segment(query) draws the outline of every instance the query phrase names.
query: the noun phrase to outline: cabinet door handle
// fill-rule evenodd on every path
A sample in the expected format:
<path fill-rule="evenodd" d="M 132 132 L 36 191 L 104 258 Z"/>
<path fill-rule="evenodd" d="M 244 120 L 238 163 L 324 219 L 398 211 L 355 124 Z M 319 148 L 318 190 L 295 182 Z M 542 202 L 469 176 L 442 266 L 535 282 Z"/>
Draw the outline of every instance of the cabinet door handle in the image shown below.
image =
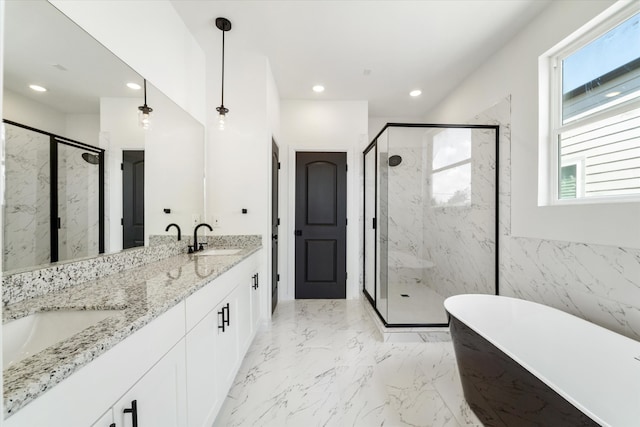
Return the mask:
<path fill-rule="evenodd" d="M 224 316 L 225 311 L 225 307 L 224 307 L 221 309 L 223 310 L 218 312 L 218 315 L 221 316 L 221 321 L 219 320 L 218 330 L 219 329 L 221 329 L 223 333 L 224 331 L 225 333 L 225 314 Z"/>
<path fill-rule="evenodd" d="M 137 414 L 137 400 L 133 400 L 131 403 L 131 408 L 126 408 L 124 409 L 124 413 L 131 413 L 132 417 L 132 427 L 138 427 Z"/>
<path fill-rule="evenodd" d="M 223 322 L 226 322 L 226 326 L 230 326 L 230 305 L 228 302 L 224 308 L 223 306 L 223 314 L 226 308 L 226 320 L 224 320 L 224 313 L 223 316 Z"/>
<path fill-rule="evenodd" d="M 259 281 L 258 274 L 257 272 L 256 274 L 252 276 L 253 282 L 253 289 L 258 289 L 259 285 Z"/>

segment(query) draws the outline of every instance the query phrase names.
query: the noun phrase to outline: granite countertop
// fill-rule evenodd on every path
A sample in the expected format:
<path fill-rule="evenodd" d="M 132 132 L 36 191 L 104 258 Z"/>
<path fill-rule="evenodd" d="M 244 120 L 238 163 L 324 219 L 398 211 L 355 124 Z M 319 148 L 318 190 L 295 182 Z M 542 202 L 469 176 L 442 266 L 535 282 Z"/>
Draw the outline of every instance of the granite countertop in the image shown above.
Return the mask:
<path fill-rule="evenodd" d="M 65 310 L 116 310 L 117 314 L 102 321 L 3 370 L 4 386 L 4 418 L 9 416 L 150 322 L 261 248 L 259 244 L 242 248 L 237 255 L 224 255 L 195 256 L 191 254 L 178 255 L 55 292 L 6 306 L 3 310 L 3 323 L 42 311 Z"/>

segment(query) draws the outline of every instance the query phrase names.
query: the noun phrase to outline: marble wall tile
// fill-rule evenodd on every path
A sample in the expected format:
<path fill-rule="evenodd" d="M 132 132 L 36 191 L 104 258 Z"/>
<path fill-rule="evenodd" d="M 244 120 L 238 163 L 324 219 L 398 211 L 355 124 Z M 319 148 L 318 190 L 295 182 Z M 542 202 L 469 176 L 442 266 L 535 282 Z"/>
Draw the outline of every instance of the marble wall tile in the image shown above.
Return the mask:
<path fill-rule="evenodd" d="M 58 150 L 58 215 L 61 220 L 61 226 L 59 230 L 59 260 L 75 259 L 97 255 L 99 250 L 99 173 L 98 165 L 91 164 L 85 161 L 82 156 L 84 151 L 74 147 L 59 145 Z"/>
<path fill-rule="evenodd" d="M 6 201 L 4 214 L 4 232 L 3 269 L 10 270 L 46 264 L 51 261 L 50 237 L 50 136 L 16 126 L 7 125 L 6 149 L 7 153 L 6 170 Z M 58 144 L 58 215 L 62 224 L 58 232 L 58 250 L 59 260 L 74 259 L 98 254 L 99 235 L 98 222 L 99 215 L 98 192 L 99 179 L 98 166 L 87 163 L 81 156 L 83 151 L 74 147 Z"/>
<path fill-rule="evenodd" d="M 3 226 L 4 240 L 3 253 L 3 269 L 16 269 L 50 262 L 50 205 L 49 136 L 6 123 L 5 128 L 5 189 L 6 187 Z"/>
<path fill-rule="evenodd" d="M 634 303 L 640 300 L 640 250 L 635 249 L 526 238 L 508 237 L 508 247 L 503 252 L 501 294 L 517 297 L 545 304 L 573 314 L 634 339 L 640 339 L 640 306 Z"/>

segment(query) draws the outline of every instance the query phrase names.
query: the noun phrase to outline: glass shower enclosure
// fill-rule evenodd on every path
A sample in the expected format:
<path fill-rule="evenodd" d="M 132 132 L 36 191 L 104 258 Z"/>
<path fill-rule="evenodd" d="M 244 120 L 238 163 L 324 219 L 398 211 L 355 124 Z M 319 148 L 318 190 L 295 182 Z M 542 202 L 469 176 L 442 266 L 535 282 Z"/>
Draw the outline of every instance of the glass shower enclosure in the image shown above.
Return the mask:
<path fill-rule="evenodd" d="M 364 171 L 364 229 L 363 292 L 387 327 L 447 326 L 448 321 L 443 302 L 449 296 L 466 293 L 497 294 L 498 288 L 498 176 L 498 126 L 487 125 L 389 124 L 385 126 L 363 153 Z"/>
<path fill-rule="evenodd" d="M 93 256 L 104 252 L 104 150 L 99 148 L 3 119 L 5 126 L 5 180 L 6 186 L 3 217 L 4 232 L 3 271 L 35 267 L 48 263 Z"/>

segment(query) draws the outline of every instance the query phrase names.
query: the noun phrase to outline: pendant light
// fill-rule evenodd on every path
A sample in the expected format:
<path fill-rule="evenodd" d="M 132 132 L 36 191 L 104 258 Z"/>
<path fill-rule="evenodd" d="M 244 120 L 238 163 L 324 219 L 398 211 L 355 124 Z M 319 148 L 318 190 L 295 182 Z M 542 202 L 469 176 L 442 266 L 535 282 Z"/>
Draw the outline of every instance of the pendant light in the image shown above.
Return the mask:
<path fill-rule="evenodd" d="M 153 110 L 152 108 L 148 107 L 147 103 L 146 84 L 146 79 L 144 79 L 144 105 L 138 107 L 139 113 L 139 126 L 145 130 L 149 129 L 150 125 L 150 114 Z"/>
<path fill-rule="evenodd" d="M 226 115 L 230 110 L 224 106 L 224 58 L 225 36 L 225 32 L 229 31 L 232 27 L 231 22 L 227 19 L 222 17 L 218 17 L 215 21 L 216 27 L 222 31 L 222 80 L 221 101 L 221 105 L 215 109 L 219 114 L 218 118 L 220 130 L 224 130 L 226 118 Z"/>

